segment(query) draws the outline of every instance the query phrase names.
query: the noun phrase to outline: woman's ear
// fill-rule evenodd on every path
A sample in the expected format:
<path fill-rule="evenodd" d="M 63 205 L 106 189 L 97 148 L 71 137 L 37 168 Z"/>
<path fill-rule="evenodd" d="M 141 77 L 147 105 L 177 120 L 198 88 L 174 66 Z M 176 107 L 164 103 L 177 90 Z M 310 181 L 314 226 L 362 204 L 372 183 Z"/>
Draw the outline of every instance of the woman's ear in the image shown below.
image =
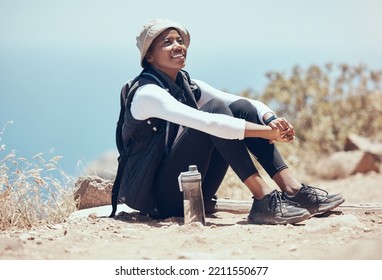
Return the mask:
<path fill-rule="evenodd" d="M 154 60 L 152 56 L 150 55 L 148 55 L 146 59 L 148 61 L 146 62 L 152 63 Z"/>

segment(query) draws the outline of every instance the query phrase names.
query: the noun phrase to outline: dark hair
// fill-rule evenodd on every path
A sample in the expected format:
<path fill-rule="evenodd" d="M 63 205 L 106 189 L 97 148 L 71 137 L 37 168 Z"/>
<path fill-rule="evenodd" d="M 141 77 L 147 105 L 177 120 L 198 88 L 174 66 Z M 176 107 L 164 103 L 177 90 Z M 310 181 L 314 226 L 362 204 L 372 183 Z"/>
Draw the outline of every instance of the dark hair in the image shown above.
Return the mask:
<path fill-rule="evenodd" d="M 143 68 L 146 68 L 150 66 L 150 63 L 148 62 L 146 57 L 144 57 L 142 61 L 142 63 L 141 63 Z"/>
<path fill-rule="evenodd" d="M 146 68 L 150 66 L 150 64 L 147 60 L 147 56 L 151 53 L 152 49 L 152 44 L 151 44 L 146 53 L 145 57 L 143 59 L 141 64 L 143 68 Z"/>

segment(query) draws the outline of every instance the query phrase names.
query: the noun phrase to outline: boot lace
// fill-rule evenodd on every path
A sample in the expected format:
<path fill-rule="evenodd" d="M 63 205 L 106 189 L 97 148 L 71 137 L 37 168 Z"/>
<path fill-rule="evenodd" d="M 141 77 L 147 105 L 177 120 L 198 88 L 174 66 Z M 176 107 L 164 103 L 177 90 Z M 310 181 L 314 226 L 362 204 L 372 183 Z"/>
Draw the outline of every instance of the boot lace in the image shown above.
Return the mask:
<path fill-rule="evenodd" d="M 311 195 L 313 195 L 315 197 L 316 201 L 318 201 L 320 200 L 320 196 L 327 196 L 328 194 L 329 193 L 325 190 L 317 187 L 308 186 L 303 184 L 304 188 L 305 186 L 305 191 Z"/>
<path fill-rule="evenodd" d="M 284 213 L 284 208 L 289 205 L 299 206 L 299 204 L 295 202 L 288 200 L 282 193 L 278 191 L 275 191 L 271 193 L 271 196 L 269 200 L 268 206 L 270 210 L 276 211 L 277 209 L 281 212 L 279 213 Z"/>

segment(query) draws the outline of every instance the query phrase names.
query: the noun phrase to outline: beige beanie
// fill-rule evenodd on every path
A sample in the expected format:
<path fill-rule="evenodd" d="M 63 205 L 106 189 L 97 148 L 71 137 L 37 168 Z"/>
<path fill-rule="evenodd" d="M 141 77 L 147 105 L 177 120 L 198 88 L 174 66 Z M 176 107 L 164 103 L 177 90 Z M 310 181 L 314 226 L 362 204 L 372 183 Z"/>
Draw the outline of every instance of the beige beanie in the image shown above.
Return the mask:
<path fill-rule="evenodd" d="M 188 47 L 190 43 L 190 35 L 187 29 L 181 25 L 175 22 L 165 19 L 155 19 L 144 25 L 141 31 L 136 38 L 137 42 L 137 46 L 141 54 L 141 64 L 143 68 L 142 62 L 148 50 L 154 39 L 164 31 L 170 28 L 176 28 L 183 40 L 186 47 Z"/>

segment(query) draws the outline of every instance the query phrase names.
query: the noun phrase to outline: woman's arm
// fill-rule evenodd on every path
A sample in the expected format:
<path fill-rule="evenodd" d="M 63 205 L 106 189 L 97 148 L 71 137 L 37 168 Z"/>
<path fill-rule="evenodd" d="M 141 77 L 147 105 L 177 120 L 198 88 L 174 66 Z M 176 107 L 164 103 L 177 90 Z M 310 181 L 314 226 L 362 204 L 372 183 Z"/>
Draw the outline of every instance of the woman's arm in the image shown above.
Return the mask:
<path fill-rule="evenodd" d="M 148 84 L 139 88 L 135 94 L 131 106 L 131 112 L 133 117 L 138 120 L 143 120 L 154 117 L 166 120 L 187 127 L 193 128 L 222 138 L 231 139 L 243 139 L 245 130 L 245 120 L 222 114 L 209 113 L 198 110 L 181 103 L 171 96 L 167 91 L 156 85 Z"/>
<path fill-rule="evenodd" d="M 162 119 L 188 127 L 196 129 L 218 137 L 229 139 L 242 139 L 245 137 L 259 137 L 275 141 L 279 141 L 286 142 L 287 140 L 283 133 L 268 126 L 261 125 L 245 121 L 245 120 L 222 114 L 204 112 L 185 105 L 178 101 L 162 88 L 155 85 L 149 84 L 139 88 L 135 94 L 131 106 L 131 112 L 134 119 L 143 120 L 154 117 Z"/>

